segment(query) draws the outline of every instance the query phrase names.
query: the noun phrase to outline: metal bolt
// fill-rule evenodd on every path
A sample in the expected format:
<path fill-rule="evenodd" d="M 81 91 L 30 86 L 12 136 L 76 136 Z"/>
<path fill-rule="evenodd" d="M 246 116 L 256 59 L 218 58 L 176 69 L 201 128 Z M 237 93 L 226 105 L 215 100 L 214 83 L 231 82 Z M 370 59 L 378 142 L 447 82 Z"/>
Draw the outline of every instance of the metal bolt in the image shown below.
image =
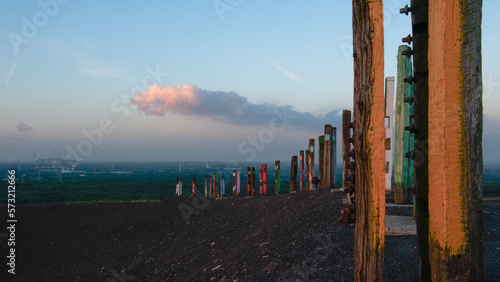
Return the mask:
<path fill-rule="evenodd" d="M 413 84 L 411 83 L 415 82 L 415 78 L 412 76 L 410 76 L 406 78 L 405 77 L 404 82 L 406 83 Z"/>
<path fill-rule="evenodd" d="M 354 171 L 355 167 L 355 163 L 353 162 L 349 162 L 346 166 L 346 168 L 352 171 Z"/>
<path fill-rule="evenodd" d="M 413 96 L 409 96 L 404 98 L 404 102 L 409 103 L 411 106 L 414 101 L 414 97 Z"/>
<path fill-rule="evenodd" d="M 414 195 L 416 192 L 417 185 L 418 184 L 414 183 L 406 189 L 409 189 L 407 190 L 413 193 Z"/>
<path fill-rule="evenodd" d="M 413 123 L 410 123 L 410 125 L 405 127 L 405 130 L 409 131 L 411 135 L 412 134 L 416 132 L 416 129 Z"/>
<path fill-rule="evenodd" d="M 345 178 L 346 182 L 349 182 L 354 183 L 354 175 L 352 174 L 347 174 Z"/>
<path fill-rule="evenodd" d="M 404 42 L 408 44 L 411 44 L 412 40 L 412 38 L 410 34 L 407 35 L 409 36 L 402 38 L 402 42 Z"/>
<path fill-rule="evenodd" d="M 410 48 L 407 49 L 402 51 L 401 53 L 403 56 L 407 56 L 408 58 L 412 57 L 410 56 L 413 55 L 413 50 Z"/>
<path fill-rule="evenodd" d="M 353 158 L 351 159 L 355 159 L 355 152 L 356 151 L 352 150 L 346 154 L 348 155 L 346 156 Z"/>
<path fill-rule="evenodd" d="M 412 149 L 412 151 L 406 153 L 405 156 L 406 158 L 415 159 L 415 153 Z"/>
<path fill-rule="evenodd" d="M 411 7 L 408 6 L 408 5 L 404 5 L 406 6 L 400 9 L 400 14 L 404 14 L 403 13 L 406 15 L 408 15 L 409 12 L 411 12 Z"/>

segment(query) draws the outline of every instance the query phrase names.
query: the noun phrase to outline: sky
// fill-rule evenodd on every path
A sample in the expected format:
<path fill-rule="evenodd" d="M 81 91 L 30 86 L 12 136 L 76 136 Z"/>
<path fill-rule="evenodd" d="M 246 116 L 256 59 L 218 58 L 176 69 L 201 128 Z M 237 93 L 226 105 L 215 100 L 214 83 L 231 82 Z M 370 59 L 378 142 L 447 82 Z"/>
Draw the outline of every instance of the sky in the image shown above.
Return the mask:
<path fill-rule="evenodd" d="M 327 122 L 337 128 L 340 141 L 342 109 L 352 109 L 353 77 L 351 1 L 243 0 L 96 1 L 43 0 L 39 1 L 2 1 L 0 32 L 0 161 L 32 161 L 34 149 L 38 159 L 54 156 L 72 157 L 80 161 L 227 161 L 231 162 L 289 160 L 301 150 L 307 149 L 309 137 L 317 140 Z M 485 0 L 483 4 L 482 38 L 484 123 L 483 147 L 485 164 L 500 164 L 500 151 L 497 147 L 500 135 L 500 62 L 497 49 L 500 44 L 499 33 L 500 1 Z M 385 76 L 396 76 L 396 54 L 402 38 L 411 33 L 410 17 L 399 14 L 399 8 L 409 4 L 409 0 L 385 0 L 384 4 Z"/>

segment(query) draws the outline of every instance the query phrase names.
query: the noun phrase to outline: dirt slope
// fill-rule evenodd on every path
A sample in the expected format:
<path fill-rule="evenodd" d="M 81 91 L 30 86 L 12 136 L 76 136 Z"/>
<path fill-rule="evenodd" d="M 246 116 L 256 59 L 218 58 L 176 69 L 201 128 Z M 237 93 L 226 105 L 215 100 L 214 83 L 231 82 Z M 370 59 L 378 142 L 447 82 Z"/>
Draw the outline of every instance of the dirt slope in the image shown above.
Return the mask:
<path fill-rule="evenodd" d="M 156 281 L 179 280 L 199 281 L 222 280 L 258 281 L 267 280 L 302 280 L 351 281 L 353 273 L 354 226 L 345 227 L 336 223 L 344 194 L 339 192 L 316 191 L 300 194 L 249 198 L 233 198 L 193 202 L 191 198 L 169 199 L 159 203 L 108 203 L 26 206 L 17 208 L 16 249 L 16 281 Z M 418 281 L 418 256 L 415 236 L 387 236 L 385 257 L 387 281 Z M 488 277 L 500 279 L 500 274 L 494 271 L 500 268 L 500 249 L 498 231 L 500 210 L 498 205 L 485 203 L 486 244 L 490 247 L 486 258 L 491 268 L 487 273 Z M 6 274 L 6 245 L 2 238 L 1 250 L 3 270 L 0 274 L 0 281 L 14 277 Z M 181 210 L 195 212 L 187 218 L 183 217 Z M 2 212 L 0 223 L 7 220 Z"/>

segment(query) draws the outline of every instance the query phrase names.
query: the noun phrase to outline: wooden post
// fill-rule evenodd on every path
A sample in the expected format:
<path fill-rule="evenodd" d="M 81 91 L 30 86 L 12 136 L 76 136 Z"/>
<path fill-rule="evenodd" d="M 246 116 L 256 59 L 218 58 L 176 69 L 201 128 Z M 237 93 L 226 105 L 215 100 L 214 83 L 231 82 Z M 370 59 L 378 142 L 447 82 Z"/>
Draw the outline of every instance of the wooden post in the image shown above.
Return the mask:
<path fill-rule="evenodd" d="M 310 181 L 309 180 L 310 162 L 310 152 L 307 148 L 307 150 L 305 150 L 305 164 L 306 162 L 305 178 L 304 191 L 309 191 L 309 185 Z"/>
<path fill-rule="evenodd" d="M 483 179 L 482 138 L 482 118 L 481 26 L 482 10 L 482 1 L 460 0 L 443 0 L 441 1 L 429 1 L 429 42 L 428 46 L 429 77 L 428 131 L 429 139 L 428 147 L 429 187 L 429 251 L 431 275 L 433 281 L 483 281 L 484 275 L 483 217 L 481 194 Z"/>
<path fill-rule="evenodd" d="M 217 197 L 218 193 L 217 195 L 216 188 L 216 173 L 213 173 L 213 194 L 214 198 Z"/>
<path fill-rule="evenodd" d="M 309 190 L 315 190 L 315 185 L 312 183 L 312 179 L 315 175 L 315 165 L 314 163 L 315 159 L 314 155 L 315 149 L 315 139 L 309 139 L 309 169 Z"/>
<path fill-rule="evenodd" d="M 383 5 L 382 0 L 353 0 L 353 46 L 354 68 L 354 132 L 355 170 L 355 202 L 356 210 L 354 260 L 355 271 L 354 276 L 354 281 L 384 281 L 384 248 L 385 226 L 385 172 L 384 165 L 385 159 L 384 94 L 384 52 Z"/>
<path fill-rule="evenodd" d="M 221 196 L 220 196 L 221 198 L 225 196 L 225 183 L 224 172 L 222 172 L 221 175 Z"/>
<path fill-rule="evenodd" d="M 293 193 L 297 192 L 297 162 L 298 156 L 292 156 L 291 160 L 290 175 L 289 193 Z"/>
<path fill-rule="evenodd" d="M 394 161 L 393 154 L 394 150 L 393 146 L 394 140 L 394 110 L 393 106 L 394 100 L 394 77 L 390 76 L 385 79 L 385 117 L 387 125 L 385 129 L 386 144 L 385 145 L 386 152 L 385 163 L 386 167 L 385 188 L 387 193 L 392 191 L 392 177 Z"/>
<path fill-rule="evenodd" d="M 179 185 L 180 181 L 180 179 L 181 178 L 177 177 L 176 182 L 176 195 L 177 197 L 181 196 L 180 187 L 180 183 Z"/>
<path fill-rule="evenodd" d="M 346 158 L 346 154 L 351 151 L 352 146 L 350 141 L 351 137 L 351 128 L 347 125 L 351 123 L 351 111 L 347 110 L 343 110 L 342 123 L 342 140 L 343 138 L 342 147 L 343 172 L 342 175 L 343 176 L 342 183 L 342 187 L 348 187 L 347 178 L 346 180 L 348 173 L 348 168 L 347 168 L 350 162 L 350 158 Z"/>
<path fill-rule="evenodd" d="M 262 180 L 263 184 L 262 184 L 263 186 L 263 194 L 266 195 L 267 195 L 267 164 L 264 164 L 263 167 L 263 182 Z"/>
<path fill-rule="evenodd" d="M 236 197 L 237 193 L 236 184 L 236 170 L 233 170 L 232 180 L 233 190 L 232 188 L 233 193 L 233 197 Z"/>
<path fill-rule="evenodd" d="M 240 170 L 237 170 L 237 183 L 236 187 L 237 191 L 236 192 L 236 196 L 239 197 L 241 190 L 240 172 Z"/>
<path fill-rule="evenodd" d="M 412 71 L 412 64 L 411 60 L 405 53 L 409 52 L 410 48 L 404 44 L 398 47 L 397 63 L 397 79 L 396 102 L 396 109 L 395 120 L 396 126 L 395 130 L 396 134 L 395 141 L 395 164 L 394 187 L 394 204 L 408 204 L 411 200 L 412 194 L 407 192 L 407 188 L 412 184 L 408 184 L 409 180 L 413 181 L 413 160 L 404 156 L 408 153 L 413 145 L 413 134 L 410 135 L 409 130 L 405 130 L 406 126 L 410 124 L 410 116 L 413 112 L 413 103 L 405 103 L 409 96 L 413 98 L 413 84 L 404 81 L 413 76 Z"/>
<path fill-rule="evenodd" d="M 336 126 L 331 128 L 330 149 L 330 170 L 329 174 L 330 182 L 330 189 L 335 189 L 336 187 L 336 183 L 337 179 L 336 176 L 337 164 L 336 160 L 337 162 L 336 152 L 337 154 L 336 145 L 337 147 L 336 140 L 336 134 L 337 130 Z"/>
<path fill-rule="evenodd" d="M 278 160 L 276 161 L 275 162 L 275 195 L 278 195 L 280 191 L 280 161 Z"/>
<path fill-rule="evenodd" d="M 193 175 L 192 184 L 192 196 L 195 197 L 196 195 L 196 177 L 197 176 Z"/>
<path fill-rule="evenodd" d="M 263 166 L 261 163 L 259 173 L 259 194 L 263 194 Z"/>
<path fill-rule="evenodd" d="M 304 150 L 300 150 L 300 172 L 299 185 L 299 189 L 302 193 L 304 190 Z"/>
<path fill-rule="evenodd" d="M 318 136 L 319 147 L 318 158 L 319 159 L 318 166 L 318 177 L 320 180 L 319 188 L 323 188 L 323 183 L 326 177 L 324 160 L 325 148 L 325 137 L 323 136 Z"/>
<path fill-rule="evenodd" d="M 330 189 L 331 185 L 331 166 L 332 162 L 331 155 L 332 146 L 331 148 L 332 140 L 332 125 L 327 123 L 324 127 L 324 150 L 323 148 L 324 153 L 323 160 L 319 160 L 320 163 L 323 163 L 323 171 L 322 176 L 320 172 L 320 187 L 323 189 Z"/>
<path fill-rule="evenodd" d="M 182 196 L 182 187 L 183 189 L 182 185 L 183 187 L 182 178 L 180 178 L 179 185 L 179 195 Z"/>
<path fill-rule="evenodd" d="M 204 182 L 204 192 L 205 198 L 208 197 L 207 181 L 207 175 L 205 175 Z"/>
<path fill-rule="evenodd" d="M 252 176 L 251 180 L 252 186 L 251 184 L 252 188 L 251 186 L 252 192 L 252 196 L 253 196 L 257 195 L 256 190 L 256 180 L 255 167 L 252 167 L 251 170 Z"/>
<path fill-rule="evenodd" d="M 209 191 L 208 196 L 209 198 L 212 197 L 213 194 L 212 189 L 212 176 L 209 176 Z"/>
<path fill-rule="evenodd" d="M 248 196 L 252 196 L 251 185 L 251 168 L 249 167 L 247 167 L 247 194 Z"/>

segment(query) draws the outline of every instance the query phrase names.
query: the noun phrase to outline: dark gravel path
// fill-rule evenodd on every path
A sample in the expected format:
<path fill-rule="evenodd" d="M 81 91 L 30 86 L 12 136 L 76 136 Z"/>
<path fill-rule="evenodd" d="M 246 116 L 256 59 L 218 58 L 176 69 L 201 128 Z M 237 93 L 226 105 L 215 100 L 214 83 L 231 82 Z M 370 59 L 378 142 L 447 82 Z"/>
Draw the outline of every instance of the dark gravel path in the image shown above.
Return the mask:
<path fill-rule="evenodd" d="M 160 203 L 113 203 L 27 206 L 17 208 L 18 223 L 16 229 L 16 281 L 156 281 L 179 280 L 199 281 L 222 280 L 260 281 L 265 280 L 300 280 L 353 281 L 353 264 L 354 226 L 345 227 L 337 223 L 344 194 L 339 192 L 316 191 L 291 195 L 199 201 L 187 198 L 166 200 Z M 385 267 L 387 281 L 418 281 L 419 259 L 415 236 L 386 236 Z M 484 206 L 485 214 L 486 274 L 489 281 L 500 280 L 500 221 L 500 202 L 486 202 Z M 12 278 L 6 274 L 6 259 L 7 247 L 3 239 L 0 251 L 2 255 L 0 281 Z M 180 208 L 192 214 L 184 219 Z M 5 223 L 5 213 L 1 213 L 0 222 Z"/>

